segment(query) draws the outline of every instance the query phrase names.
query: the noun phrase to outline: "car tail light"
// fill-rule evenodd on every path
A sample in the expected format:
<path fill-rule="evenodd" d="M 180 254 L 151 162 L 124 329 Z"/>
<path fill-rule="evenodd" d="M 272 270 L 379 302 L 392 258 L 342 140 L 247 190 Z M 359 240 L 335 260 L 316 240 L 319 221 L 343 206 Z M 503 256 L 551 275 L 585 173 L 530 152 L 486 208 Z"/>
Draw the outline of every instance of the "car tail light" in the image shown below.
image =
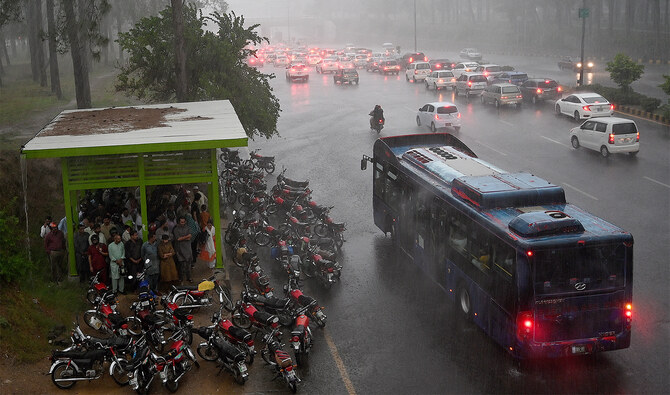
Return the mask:
<path fill-rule="evenodd" d="M 459 113 L 461 112 L 457 113 L 457 118 L 459 118 L 460 120 L 461 116 L 461 113 Z"/>
<path fill-rule="evenodd" d="M 418 72 L 418 71 L 416 68 L 414 71 L 414 74 L 417 74 Z"/>
<path fill-rule="evenodd" d="M 537 94 L 542 94 L 543 90 L 540 88 L 539 87 L 536 91 Z"/>
<path fill-rule="evenodd" d="M 501 99 L 508 99 L 508 97 L 506 96 L 501 96 Z"/>
<path fill-rule="evenodd" d="M 438 79 L 439 84 L 440 83 L 443 83 L 445 81 L 442 79 Z"/>
<path fill-rule="evenodd" d="M 562 87 L 558 86 L 557 89 L 558 92 L 562 92 L 563 88 L 562 90 Z"/>
<path fill-rule="evenodd" d="M 435 114 L 435 119 L 438 120 L 440 119 L 438 114 Z"/>
<path fill-rule="evenodd" d="M 527 339 L 531 336 L 534 329 L 534 323 L 533 316 L 532 312 L 528 311 L 522 311 L 517 314 L 517 337 L 519 340 L 523 340 Z"/>
<path fill-rule="evenodd" d="M 436 68 L 438 69 L 442 67 L 440 64 L 436 64 L 435 67 Z"/>
<path fill-rule="evenodd" d="M 610 104 L 610 110 L 614 110 L 615 107 L 614 104 Z"/>
<path fill-rule="evenodd" d="M 484 74 L 484 76 L 488 77 L 489 76 L 489 72 L 486 71 L 482 74 Z"/>
<path fill-rule="evenodd" d="M 608 140 L 608 144 L 614 144 L 615 142 L 614 138 L 614 134 L 610 132 Z"/>
<path fill-rule="evenodd" d="M 409 63 L 412 63 L 414 61 L 412 57 L 409 58 Z"/>
<path fill-rule="evenodd" d="M 640 136 L 639 132 L 637 132 L 636 138 L 636 142 L 639 142 Z"/>
<path fill-rule="evenodd" d="M 428 59 L 425 55 L 424 57 L 424 62 L 427 62 L 428 60 Z"/>
<path fill-rule="evenodd" d="M 591 111 L 590 106 L 586 105 L 588 106 L 584 106 L 581 108 L 585 111 Z"/>

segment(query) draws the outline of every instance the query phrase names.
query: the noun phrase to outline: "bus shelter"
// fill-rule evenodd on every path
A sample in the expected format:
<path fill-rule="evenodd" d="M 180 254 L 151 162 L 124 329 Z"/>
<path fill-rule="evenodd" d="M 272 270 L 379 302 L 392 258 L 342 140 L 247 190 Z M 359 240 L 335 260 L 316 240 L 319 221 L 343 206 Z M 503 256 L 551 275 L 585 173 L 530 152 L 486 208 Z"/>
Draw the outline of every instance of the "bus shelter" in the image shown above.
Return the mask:
<path fill-rule="evenodd" d="M 217 234 L 215 241 L 218 267 L 223 266 L 219 204 L 219 182 L 217 160 L 217 149 L 225 147 L 247 147 L 247 136 L 229 100 L 215 101 L 165 104 L 63 111 L 22 147 L 22 155 L 26 158 L 60 158 L 67 225 L 67 238 L 70 274 L 76 275 L 76 263 L 74 255 L 74 236 L 79 218 L 79 202 L 86 190 L 122 187 L 139 187 L 143 239 L 147 241 L 147 187 L 174 184 L 207 184 L 209 208 Z"/>

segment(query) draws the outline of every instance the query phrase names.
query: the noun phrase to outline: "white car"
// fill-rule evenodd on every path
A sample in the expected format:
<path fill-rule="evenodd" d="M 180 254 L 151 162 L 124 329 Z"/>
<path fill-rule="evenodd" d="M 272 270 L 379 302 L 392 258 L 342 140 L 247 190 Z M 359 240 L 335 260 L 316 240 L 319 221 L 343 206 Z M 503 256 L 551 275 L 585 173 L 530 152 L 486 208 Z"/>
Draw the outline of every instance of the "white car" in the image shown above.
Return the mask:
<path fill-rule="evenodd" d="M 416 61 L 407 65 L 406 74 L 406 80 L 409 81 L 416 82 L 425 80 L 426 76 L 431 73 L 430 64 L 427 62 L 420 62 Z"/>
<path fill-rule="evenodd" d="M 603 157 L 608 157 L 610 153 L 627 153 L 634 157 L 639 151 L 639 131 L 634 121 L 628 119 L 615 117 L 602 117 L 597 119 L 587 120 L 579 126 L 570 130 L 571 145 L 576 149 L 582 146 L 594 150 L 599 151 Z"/>
<path fill-rule="evenodd" d="M 608 102 L 608 100 L 596 93 L 575 93 L 556 101 L 555 106 L 555 111 L 557 115 L 564 114 L 573 117 L 577 121 L 588 118 L 601 117 L 608 117 L 613 115 L 614 111 L 614 105 Z"/>
<path fill-rule="evenodd" d="M 479 65 L 475 71 L 476 72 L 484 74 L 490 82 L 496 77 L 502 73 L 503 72 L 502 67 L 496 64 L 481 64 L 483 65 Z"/>
<path fill-rule="evenodd" d="M 309 78 L 309 70 L 305 64 L 295 64 L 287 67 L 286 72 L 286 80 L 290 82 L 294 82 L 298 80 L 302 81 L 307 82 Z"/>
<path fill-rule="evenodd" d="M 480 60 L 483 58 L 482 57 L 481 53 L 474 48 L 464 48 L 464 49 L 460 51 L 460 57 L 472 60 Z"/>
<path fill-rule="evenodd" d="M 290 64 L 289 60 L 287 56 L 278 56 L 275 58 L 274 65 L 277 67 L 284 67 Z"/>
<path fill-rule="evenodd" d="M 316 54 L 311 54 L 307 56 L 307 61 L 309 65 L 310 66 L 314 66 L 321 61 L 321 56 Z"/>
<path fill-rule="evenodd" d="M 433 102 L 431 103 L 427 103 L 418 110 L 416 117 L 417 126 L 426 125 L 433 133 L 441 129 L 452 128 L 457 132 L 461 129 L 461 115 L 454 103 L 448 102 Z"/>
<path fill-rule="evenodd" d="M 456 79 L 452 71 L 444 70 L 442 71 L 432 71 L 425 79 L 426 90 L 434 89 L 432 90 L 439 90 L 443 88 L 448 88 L 455 89 L 456 83 Z"/>
<path fill-rule="evenodd" d="M 475 62 L 461 62 L 455 64 L 451 71 L 453 72 L 456 78 L 460 77 L 460 75 L 466 72 L 474 72 L 479 65 L 479 63 Z"/>
<path fill-rule="evenodd" d="M 332 73 L 337 71 L 339 67 L 338 57 L 332 57 L 332 56 L 324 59 L 316 64 L 315 68 L 317 73 Z"/>

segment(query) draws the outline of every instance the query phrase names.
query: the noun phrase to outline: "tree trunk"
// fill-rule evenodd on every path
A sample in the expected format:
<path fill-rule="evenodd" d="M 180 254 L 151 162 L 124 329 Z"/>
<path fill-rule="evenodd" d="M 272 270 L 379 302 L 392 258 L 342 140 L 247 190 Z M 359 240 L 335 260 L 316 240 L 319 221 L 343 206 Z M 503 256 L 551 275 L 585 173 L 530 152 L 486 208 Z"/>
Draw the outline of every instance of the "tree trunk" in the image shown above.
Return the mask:
<path fill-rule="evenodd" d="M 653 24 L 655 42 L 654 49 L 654 58 L 659 59 L 663 56 L 662 44 L 661 35 L 661 11 L 660 0 L 652 0 L 651 4 L 652 18 L 652 26 Z"/>
<path fill-rule="evenodd" d="M 117 21 L 116 19 L 117 25 L 117 40 L 120 36 L 121 31 L 122 33 L 122 26 L 123 26 L 121 14 L 119 11 L 117 14 Z M 124 58 L 123 49 L 120 44 L 119 46 L 118 44 L 118 62 L 123 63 Z"/>
<path fill-rule="evenodd" d="M 36 3 L 35 11 L 35 19 L 34 21 L 37 25 L 37 41 L 38 45 L 37 48 L 37 52 L 39 71 L 40 86 L 46 87 L 48 83 L 46 69 L 47 67 L 46 62 L 46 58 L 43 41 L 42 37 L 44 32 L 43 29 L 42 6 L 42 1 L 38 0 Z"/>
<path fill-rule="evenodd" d="M 92 63 L 91 42 L 89 34 L 89 31 L 91 27 L 91 20 L 92 16 L 89 8 L 92 7 L 92 0 L 78 0 L 78 10 L 77 14 L 80 30 L 79 37 L 80 41 L 80 45 L 82 48 L 82 58 L 85 63 L 88 73 L 92 68 Z"/>
<path fill-rule="evenodd" d="M 171 0 L 172 6 L 173 19 L 175 34 L 175 40 L 174 44 L 175 50 L 176 74 L 176 94 L 178 102 L 183 102 L 187 100 L 186 58 L 183 29 L 183 0 Z"/>
<path fill-rule="evenodd" d="M 26 17 L 28 41 L 31 66 L 31 73 L 33 81 L 36 82 L 39 80 L 39 67 L 37 63 L 37 31 L 38 25 L 34 23 L 34 18 L 36 3 L 35 1 L 28 1 L 25 6 L 25 11 Z"/>
<path fill-rule="evenodd" d="M 73 64 L 77 105 L 78 109 L 91 108 L 91 100 L 89 79 L 89 75 L 86 63 L 83 57 L 83 49 L 79 35 L 78 23 L 74 9 L 74 0 L 63 0 L 64 9 L 66 16 L 68 37 L 70 42 L 71 48 L 70 50 Z"/>
<path fill-rule="evenodd" d="M 11 64 L 7 49 L 4 33 L 3 33 L 0 28 L 0 41 L 2 52 L 1 54 L 0 52 L 0 57 L 4 56 L 5 58 L 5 62 L 8 66 Z"/>
<path fill-rule="evenodd" d="M 48 41 L 49 47 L 49 60 L 51 83 L 51 91 L 55 93 L 58 99 L 62 99 L 62 92 L 60 84 L 58 61 L 57 56 L 56 29 L 54 15 L 54 0 L 46 0 L 47 17 L 47 21 L 49 33 L 49 37 Z"/>

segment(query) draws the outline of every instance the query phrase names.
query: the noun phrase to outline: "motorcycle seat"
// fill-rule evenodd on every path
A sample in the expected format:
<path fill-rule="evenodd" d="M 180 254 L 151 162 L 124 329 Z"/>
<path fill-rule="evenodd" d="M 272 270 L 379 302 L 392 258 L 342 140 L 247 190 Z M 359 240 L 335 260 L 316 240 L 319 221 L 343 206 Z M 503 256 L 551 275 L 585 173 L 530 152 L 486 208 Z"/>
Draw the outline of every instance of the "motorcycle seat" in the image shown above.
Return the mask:
<path fill-rule="evenodd" d="M 114 327 L 118 327 L 123 323 L 125 319 L 121 314 L 117 313 L 112 313 L 108 315 L 108 318 Z"/>
<path fill-rule="evenodd" d="M 291 336 L 297 336 L 302 340 L 304 335 L 305 329 L 306 328 L 302 325 L 298 325 L 293 330 L 292 329 Z"/>
<path fill-rule="evenodd" d="M 264 325 L 268 325 L 267 326 L 271 325 L 276 318 L 276 316 L 266 312 L 257 310 L 253 315 L 253 318 Z"/>
<path fill-rule="evenodd" d="M 228 330 L 228 331 L 233 337 L 242 341 L 246 343 L 252 339 L 252 334 L 248 331 L 242 328 L 231 326 Z"/>
<path fill-rule="evenodd" d="M 71 350 L 67 351 L 55 350 L 51 353 L 54 359 L 62 359 L 64 358 L 78 360 L 96 360 L 103 359 L 108 351 L 104 349 L 97 349 L 85 351 L 78 349 L 76 350 Z"/>
<path fill-rule="evenodd" d="M 245 353 L 222 338 L 220 337 L 216 337 L 213 342 L 219 353 L 219 356 L 228 360 L 237 362 L 242 361 L 246 358 Z"/>
<path fill-rule="evenodd" d="M 163 318 L 155 314 L 150 313 L 145 316 L 144 319 L 148 324 L 155 326 L 161 325 L 165 322 Z"/>
<path fill-rule="evenodd" d="M 298 181 L 294 180 L 284 177 L 283 182 L 285 184 L 294 187 L 300 187 L 305 188 L 309 185 L 309 181 L 308 180 L 304 181 Z"/>
<path fill-rule="evenodd" d="M 258 301 L 262 303 L 266 306 L 270 308 L 278 309 L 282 309 L 288 306 L 289 302 L 289 300 L 285 298 L 279 298 L 274 296 L 268 297 L 259 296 Z"/>
<path fill-rule="evenodd" d="M 182 291 L 196 291 L 198 290 L 198 286 L 196 285 L 181 285 L 177 286 L 174 286 L 177 290 Z"/>
<path fill-rule="evenodd" d="M 258 162 L 274 162 L 275 158 L 274 156 L 261 156 L 257 158 Z"/>
<path fill-rule="evenodd" d="M 301 306 L 305 306 L 310 304 L 314 302 L 315 300 L 315 299 L 309 296 L 303 294 L 298 297 L 298 302 Z"/>
<path fill-rule="evenodd" d="M 202 326 L 204 327 L 199 327 L 194 329 L 195 333 L 196 333 L 200 336 L 206 339 L 210 338 L 214 330 L 212 327 L 206 327 Z"/>
<path fill-rule="evenodd" d="M 111 347 L 124 349 L 132 342 L 130 337 L 113 336 L 109 338 L 103 338 L 89 337 L 89 341 L 94 345 L 99 344 L 105 347 Z"/>

